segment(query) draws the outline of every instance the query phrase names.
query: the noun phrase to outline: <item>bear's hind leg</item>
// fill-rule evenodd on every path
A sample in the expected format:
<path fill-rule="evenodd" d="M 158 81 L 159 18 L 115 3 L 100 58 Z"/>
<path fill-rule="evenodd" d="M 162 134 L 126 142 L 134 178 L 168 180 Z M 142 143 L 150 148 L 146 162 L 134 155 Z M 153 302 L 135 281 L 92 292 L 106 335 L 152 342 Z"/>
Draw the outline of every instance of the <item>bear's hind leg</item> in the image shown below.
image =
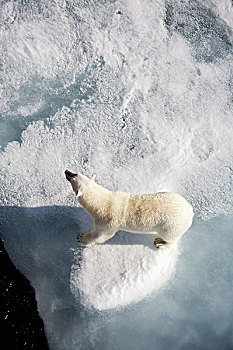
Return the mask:
<path fill-rule="evenodd" d="M 165 245 L 169 244 L 161 238 L 159 237 L 154 240 L 154 244 L 157 248 L 161 248 L 165 247 Z"/>

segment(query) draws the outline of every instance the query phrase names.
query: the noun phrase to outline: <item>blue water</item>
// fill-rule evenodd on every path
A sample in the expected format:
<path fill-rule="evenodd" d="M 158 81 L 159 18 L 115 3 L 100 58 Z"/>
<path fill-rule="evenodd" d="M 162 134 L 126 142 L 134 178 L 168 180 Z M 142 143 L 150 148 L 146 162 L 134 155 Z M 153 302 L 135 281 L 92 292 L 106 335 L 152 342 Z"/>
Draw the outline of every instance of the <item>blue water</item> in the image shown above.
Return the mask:
<path fill-rule="evenodd" d="M 39 311 L 44 321 L 50 347 L 55 350 L 92 349 L 233 349 L 232 254 L 232 218 L 233 148 L 232 49 L 233 11 L 229 0 L 183 1 L 150 0 L 146 2 L 132 0 L 122 1 L 32 1 L 2 1 L 0 5 L 0 131 L 1 231 L 10 257 L 31 282 L 36 291 Z M 92 228 L 91 218 L 79 207 L 64 176 L 64 169 L 81 172 L 89 176 L 97 173 L 97 182 L 105 187 L 137 193 L 148 193 L 162 190 L 179 192 L 194 206 L 196 222 L 179 243 L 177 260 L 173 265 L 175 272 L 163 288 L 156 290 L 139 302 L 133 302 L 123 308 L 105 311 L 89 310 L 78 298 L 79 285 L 72 289 L 72 272 L 76 266 L 82 268 L 82 250 L 77 247 L 76 235 Z M 143 238 L 129 238 L 132 249 L 142 251 Z M 124 233 L 111 242 L 113 249 L 124 242 Z M 150 246 L 150 237 L 144 244 Z"/>
<path fill-rule="evenodd" d="M 181 241 L 180 254 L 174 275 L 167 286 L 147 299 L 119 310 L 100 311 L 88 310 L 79 305 L 78 301 L 74 299 L 69 286 L 70 270 L 73 260 L 73 249 L 76 249 L 76 234 L 83 231 L 91 223 L 83 210 L 79 211 L 77 216 L 76 209 L 68 207 L 47 207 L 27 208 L 5 207 L 1 212 L 3 219 L 1 227 L 7 248 L 15 263 L 30 279 L 36 289 L 39 307 L 45 323 L 51 348 L 58 349 L 139 349 L 231 349 L 233 343 L 232 328 L 233 324 L 232 307 L 232 283 L 233 279 L 232 264 L 233 253 L 231 247 L 233 243 L 232 228 L 232 217 L 220 217 L 207 222 L 196 222 L 191 229 Z"/>

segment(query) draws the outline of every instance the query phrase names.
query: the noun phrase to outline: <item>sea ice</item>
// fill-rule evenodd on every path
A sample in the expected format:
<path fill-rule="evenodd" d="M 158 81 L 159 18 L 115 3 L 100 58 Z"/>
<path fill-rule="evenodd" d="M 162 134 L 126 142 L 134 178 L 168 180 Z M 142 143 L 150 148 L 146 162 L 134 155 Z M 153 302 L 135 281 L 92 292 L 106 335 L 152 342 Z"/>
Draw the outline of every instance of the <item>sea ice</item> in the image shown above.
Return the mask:
<path fill-rule="evenodd" d="M 103 245 L 98 245 L 82 250 L 80 262 L 80 253 L 78 249 L 76 252 L 76 258 L 71 270 L 71 290 L 78 301 L 79 299 L 83 306 L 99 310 L 103 310 L 122 307 L 139 301 L 157 291 L 168 282 L 174 272 L 178 252 L 177 245 L 169 248 L 158 249 L 153 245 L 154 235 L 142 235 L 139 236 L 126 233 L 126 237 L 119 233 L 115 238 Z"/>

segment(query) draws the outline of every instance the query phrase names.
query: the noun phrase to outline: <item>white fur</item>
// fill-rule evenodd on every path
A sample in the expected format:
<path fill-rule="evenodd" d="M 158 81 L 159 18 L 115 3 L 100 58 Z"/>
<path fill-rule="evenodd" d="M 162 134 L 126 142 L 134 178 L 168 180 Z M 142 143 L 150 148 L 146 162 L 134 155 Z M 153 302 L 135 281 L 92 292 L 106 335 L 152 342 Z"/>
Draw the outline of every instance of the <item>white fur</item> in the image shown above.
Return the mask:
<path fill-rule="evenodd" d="M 83 175 L 79 174 L 69 180 L 78 198 L 79 203 L 88 211 L 93 218 L 94 222 L 94 229 L 87 234 L 79 236 L 78 240 L 80 245 L 85 246 L 90 246 L 98 243 L 102 243 L 113 237 L 118 230 L 122 230 L 137 233 L 147 233 L 156 232 L 162 240 L 158 239 L 155 243 L 158 247 L 167 243 L 171 244 L 177 241 L 189 228 L 192 224 L 193 216 L 194 216 L 192 206 L 181 196 L 175 193 L 165 192 L 150 194 L 137 195 L 125 192 L 113 192 L 97 184 L 94 178 L 90 179 Z"/>

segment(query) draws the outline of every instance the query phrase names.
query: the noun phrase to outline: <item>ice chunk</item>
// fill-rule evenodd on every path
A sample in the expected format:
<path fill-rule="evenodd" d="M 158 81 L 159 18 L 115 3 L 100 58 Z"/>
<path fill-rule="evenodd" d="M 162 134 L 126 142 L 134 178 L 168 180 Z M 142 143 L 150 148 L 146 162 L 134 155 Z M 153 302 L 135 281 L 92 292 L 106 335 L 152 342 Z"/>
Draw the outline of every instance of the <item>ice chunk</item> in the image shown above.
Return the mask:
<path fill-rule="evenodd" d="M 75 251 L 75 258 L 71 270 L 71 290 L 76 299 L 80 299 L 81 304 L 86 307 L 102 310 L 117 308 L 139 301 L 157 291 L 166 284 L 171 277 L 174 271 L 178 253 L 177 244 L 170 248 L 158 249 L 153 246 L 153 240 L 148 238 L 151 235 L 145 235 L 135 236 L 127 233 L 127 238 L 129 237 L 126 244 L 124 237 L 119 237 L 115 238 L 119 244 L 112 244 L 98 245 L 83 250 L 81 256 L 81 262 L 79 250 Z M 149 244 L 144 245 L 145 241 Z"/>

